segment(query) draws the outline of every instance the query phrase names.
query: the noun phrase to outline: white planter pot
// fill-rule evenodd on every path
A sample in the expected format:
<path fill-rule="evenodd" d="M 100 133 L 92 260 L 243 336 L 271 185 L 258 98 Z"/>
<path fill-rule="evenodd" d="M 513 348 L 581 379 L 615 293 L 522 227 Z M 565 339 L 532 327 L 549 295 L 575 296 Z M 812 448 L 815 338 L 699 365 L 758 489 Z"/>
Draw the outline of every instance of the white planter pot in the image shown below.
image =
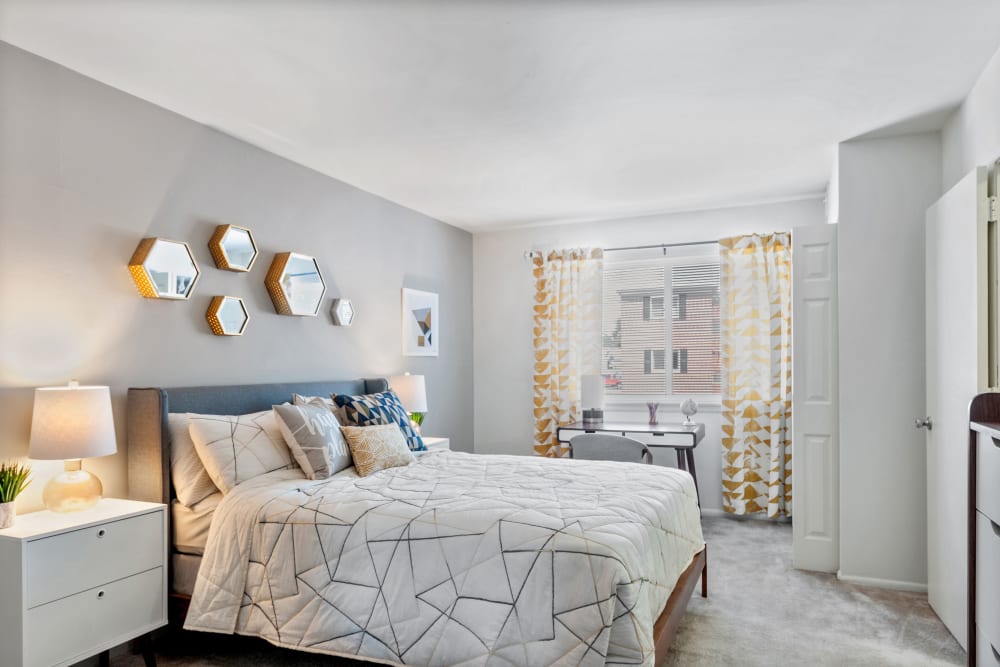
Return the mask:
<path fill-rule="evenodd" d="M 16 516 L 15 507 L 15 502 L 9 502 L 7 503 L 0 503 L 0 529 L 5 529 L 10 527 L 14 524 Z"/>

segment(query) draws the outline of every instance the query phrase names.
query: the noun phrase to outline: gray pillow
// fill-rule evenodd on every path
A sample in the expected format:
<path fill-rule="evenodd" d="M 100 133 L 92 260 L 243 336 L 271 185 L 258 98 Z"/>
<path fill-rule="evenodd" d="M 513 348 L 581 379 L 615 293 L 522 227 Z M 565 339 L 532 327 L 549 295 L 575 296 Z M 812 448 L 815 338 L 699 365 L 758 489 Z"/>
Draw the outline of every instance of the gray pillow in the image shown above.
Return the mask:
<path fill-rule="evenodd" d="M 291 453 L 308 479 L 324 479 L 348 467 L 353 464 L 349 448 L 341 432 L 339 423 L 329 407 L 306 404 L 294 405 L 286 405 L 272 406 L 280 430 Z"/>

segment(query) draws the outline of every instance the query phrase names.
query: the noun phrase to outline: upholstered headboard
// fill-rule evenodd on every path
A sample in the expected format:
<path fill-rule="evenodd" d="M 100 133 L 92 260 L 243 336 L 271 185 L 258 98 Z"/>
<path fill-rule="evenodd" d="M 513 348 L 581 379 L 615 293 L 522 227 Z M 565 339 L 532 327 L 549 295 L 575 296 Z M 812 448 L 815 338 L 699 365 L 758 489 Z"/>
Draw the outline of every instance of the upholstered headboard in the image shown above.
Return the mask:
<path fill-rule="evenodd" d="M 293 393 L 311 396 L 327 396 L 332 393 L 353 394 L 375 393 L 388 389 L 387 380 L 381 378 L 342 381 L 164 388 L 129 388 L 128 393 L 127 414 L 128 467 L 129 498 L 169 504 L 173 496 L 170 478 L 170 438 L 167 426 L 167 413 L 189 413 L 241 415 L 270 409 L 272 405 L 290 401 Z"/>

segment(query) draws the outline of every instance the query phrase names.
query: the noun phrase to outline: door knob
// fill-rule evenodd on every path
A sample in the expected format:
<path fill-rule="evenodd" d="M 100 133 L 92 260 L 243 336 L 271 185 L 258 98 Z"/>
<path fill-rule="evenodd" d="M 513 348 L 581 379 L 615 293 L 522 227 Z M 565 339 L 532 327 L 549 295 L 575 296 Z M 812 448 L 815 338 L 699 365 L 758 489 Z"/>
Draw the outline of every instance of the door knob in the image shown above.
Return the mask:
<path fill-rule="evenodd" d="M 925 428 L 928 430 L 932 430 L 933 426 L 932 419 L 929 415 L 928 417 L 915 419 L 914 422 L 915 428 Z"/>

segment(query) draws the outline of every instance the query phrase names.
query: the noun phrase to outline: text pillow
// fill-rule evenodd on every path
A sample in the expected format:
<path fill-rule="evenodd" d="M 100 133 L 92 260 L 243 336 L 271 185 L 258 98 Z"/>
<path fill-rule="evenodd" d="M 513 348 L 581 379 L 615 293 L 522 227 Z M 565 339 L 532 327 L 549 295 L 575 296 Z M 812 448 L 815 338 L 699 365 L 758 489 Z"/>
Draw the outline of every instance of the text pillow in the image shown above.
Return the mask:
<path fill-rule="evenodd" d="M 408 447 L 411 451 L 425 451 L 426 448 L 420 436 L 413 427 L 409 416 L 396 394 L 390 390 L 385 392 L 355 396 L 336 394 L 331 395 L 335 403 L 344 410 L 345 425 L 367 426 L 393 424 L 398 426 L 406 440 Z"/>
<path fill-rule="evenodd" d="M 310 405 L 286 405 L 273 406 L 279 428 L 292 455 L 308 479 L 324 479 L 352 465 L 352 460 L 349 448 L 340 430 L 340 425 L 329 407 Z"/>
<path fill-rule="evenodd" d="M 176 497 L 181 504 L 191 507 L 219 491 L 206 470 L 197 452 L 189 432 L 190 424 L 189 415 L 182 413 L 171 413 L 166 416 L 171 443 L 170 449 L 171 467 L 171 477 Z"/>
<path fill-rule="evenodd" d="M 363 477 L 384 469 L 408 465 L 415 460 L 399 427 L 393 424 L 360 427 L 354 426 L 343 426 L 343 433 L 350 447 L 356 470 L 359 476 Z"/>
<path fill-rule="evenodd" d="M 223 493 L 227 493 L 239 484 L 266 473 L 291 467 L 291 459 L 272 410 L 239 416 L 189 414 L 191 436 L 199 456 L 213 482 Z"/>

